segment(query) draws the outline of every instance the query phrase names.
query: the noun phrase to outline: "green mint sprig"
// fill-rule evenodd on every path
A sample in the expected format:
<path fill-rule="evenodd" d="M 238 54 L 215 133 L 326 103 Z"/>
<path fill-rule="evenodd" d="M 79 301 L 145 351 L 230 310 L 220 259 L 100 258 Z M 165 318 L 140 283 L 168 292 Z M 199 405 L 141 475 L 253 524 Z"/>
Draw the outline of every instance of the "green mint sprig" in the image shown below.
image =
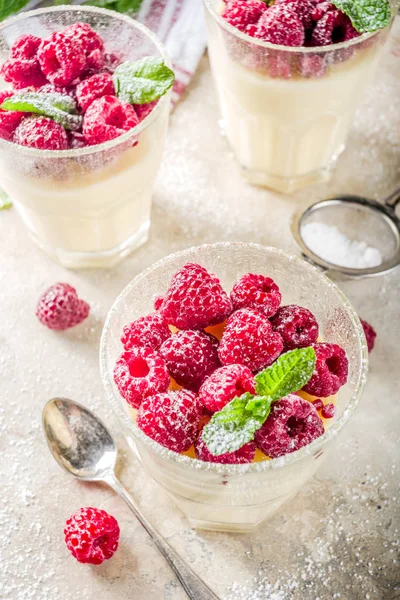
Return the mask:
<path fill-rule="evenodd" d="M 355 29 L 360 33 L 373 32 L 377 30 L 382 29 L 389 24 L 391 17 L 391 7 L 388 0 L 332 0 L 333 4 L 349 17 Z"/>
<path fill-rule="evenodd" d="M 19 11 L 23 8 L 28 4 L 29 0 L 0 0 L 0 21 L 4 20 L 4 19 L 13 14 Z"/>
<path fill-rule="evenodd" d="M 214 456 L 236 451 L 246 443 L 254 439 L 254 434 L 264 423 L 269 415 L 272 403 L 289 394 L 298 391 L 308 382 L 314 371 L 316 359 L 315 351 L 312 347 L 296 349 L 282 354 L 275 363 L 260 373 L 255 377 L 256 385 L 256 395 L 247 393 L 235 398 L 220 411 L 214 414 L 209 423 L 204 427 L 202 435 L 208 449 Z"/>
<path fill-rule="evenodd" d="M 1 104 L 0 108 L 4 110 L 24 112 L 37 114 L 49 117 L 62 125 L 65 129 L 72 130 L 80 130 L 82 123 L 82 117 L 76 114 L 77 109 L 75 101 L 69 96 L 58 93 L 24 92 L 26 93 L 16 93 L 12 96 L 8 98 Z"/>
<path fill-rule="evenodd" d="M 127 61 L 118 66 L 114 71 L 113 78 L 118 97 L 123 101 L 133 104 L 146 104 L 155 100 L 162 96 L 170 89 L 174 82 L 174 73 L 165 63 L 162 59 L 151 57 L 146 57 L 134 62 Z"/>

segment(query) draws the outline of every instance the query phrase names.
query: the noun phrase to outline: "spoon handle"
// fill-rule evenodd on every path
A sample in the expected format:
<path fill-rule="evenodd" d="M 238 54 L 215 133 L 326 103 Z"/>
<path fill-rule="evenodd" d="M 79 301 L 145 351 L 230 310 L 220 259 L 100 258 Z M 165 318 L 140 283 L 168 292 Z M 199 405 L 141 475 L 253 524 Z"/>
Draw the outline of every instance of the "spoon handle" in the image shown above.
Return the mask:
<path fill-rule="evenodd" d="M 128 505 L 150 537 L 156 546 L 163 555 L 176 575 L 186 593 L 191 600 L 219 600 L 212 590 L 205 584 L 179 556 L 170 546 L 150 523 L 142 513 L 140 509 L 117 478 L 113 474 L 106 477 L 105 481 Z"/>

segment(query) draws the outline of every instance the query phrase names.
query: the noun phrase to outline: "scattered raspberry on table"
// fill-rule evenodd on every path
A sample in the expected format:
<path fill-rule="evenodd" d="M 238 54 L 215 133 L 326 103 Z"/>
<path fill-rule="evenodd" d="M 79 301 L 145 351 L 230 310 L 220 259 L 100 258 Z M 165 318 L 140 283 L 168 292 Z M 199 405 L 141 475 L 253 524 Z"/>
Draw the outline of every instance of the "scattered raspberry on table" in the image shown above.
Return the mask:
<path fill-rule="evenodd" d="M 80 509 L 66 521 L 64 532 L 65 540 L 68 549 L 74 557 L 80 562 L 98 565 L 111 558 L 117 549 L 120 532 L 117 520 L 105 511 L 96 508 L 88 507 Z"/>
<path fill-rule="evenodd" d="M 79 324 L 87 318 L 90 310 L 89 304 L 83 300 L 79 299 L 75 288 L 65 283 L 58 283 L 53 285 L 45 291 L 39 299 L 36 311 L 36 315 L 41 323 L 50 329 L 57 330 L 66 330 Z"/>

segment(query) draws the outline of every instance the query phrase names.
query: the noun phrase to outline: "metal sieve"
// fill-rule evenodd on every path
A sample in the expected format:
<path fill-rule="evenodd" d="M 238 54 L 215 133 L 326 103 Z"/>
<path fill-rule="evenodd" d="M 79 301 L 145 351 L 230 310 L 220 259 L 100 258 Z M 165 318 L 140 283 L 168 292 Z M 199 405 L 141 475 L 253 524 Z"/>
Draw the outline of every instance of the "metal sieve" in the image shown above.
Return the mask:
<path fill-rule="evenodd" d="M 374 200 L 352 195 L 344 195 L 320 201 L 310 206 L 303 212 L 294 215 L 291 228 L 296 242 L 307 260 L 327 271 L 339 273 L 348 277 L 352 278 L 377 276 L 392 270 L 400 264 L 400 219 L 396 216 L 395 209 L 400 202 L 400 188 L 380 202 Z M 327 256 L 328 235 L 326 241 L 321 234 L 317 248 L 310 235 L 310 230 L 329 233 L 333 231 L 340 236 L 368 252 L 373 261 L 373 256 L 380 256 L 380 264 L 370 265 L 362 267 L 355 265 L 345 264 L 339 260 Z M 331 255 L 340 257 L 339 248 L 335 248 L 331 241 Z"/>

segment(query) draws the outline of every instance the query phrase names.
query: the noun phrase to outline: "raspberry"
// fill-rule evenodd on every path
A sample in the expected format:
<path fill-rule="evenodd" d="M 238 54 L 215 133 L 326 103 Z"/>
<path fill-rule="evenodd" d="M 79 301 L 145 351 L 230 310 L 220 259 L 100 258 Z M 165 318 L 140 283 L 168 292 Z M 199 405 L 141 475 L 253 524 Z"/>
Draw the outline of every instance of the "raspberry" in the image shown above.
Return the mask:
<path fill-rule="evenodd" d="M 50 82 L 55 85 L 66 86 L 72 83 L 83 71 L 86 65 L 86 58 L 83 45 L 79 40 L 73 40 L 62 32 L 56 32 L 51 35 L 49 39 L 42 41 L 38 51 L 38 58 L 42 71 Z"/>
<path fill-rule="evenodd" d="M 17 39 L 12 46 L 10 54 L 10 59 L 2 65 L 1 72 L 5 80 L 13 84 L 16 89 L 19 89 L 31 86 L 38 87 L 46 83 L 46 79 L 41 70 L 37 56 L 37 52 L 42 39 L 32 35 L 26 34 Z"/>
<path fill-rule="evenodd" d="M 221 15 L 228 23 L 243 32 L 245 32 L 248 25 L 255 24 L 266 10 L 266 5 L 264 2 L 257 0 L 230 0 Z"/>
<path fill-rule="evenodd" d="M 136 320 L 129 325 L 123 328 L 123 333 L 121 340 L 126 350 L 130 350 L 133 347 L 149 347 L 156 351 L 160 349 L 161 345 L 171 336 L 171 332 L 168 326 L 160 315 L 156 313 L 154 313 L 147 316 L 142 317 Z"/>
<path fill-rule="evenodd" d="M 331 2 L 323 1 L 316 4 L 312 13 L 312 17 L 313 21 L 318 21 L 328 12 L 335 9 L 334 5 Z"/>
<path fill-rule="evenodd" d="M 65 330 L 81 323 L 88 316 L 90 309 L 89 305 L 84 301 L 78 298 L 75 288 L 65 283 L 58 283 L 53 285 L 45 291 L 39 299 L 36 310 L 36 315 L 41 323 L 50 329 L 57 330 Z"/>
<path fill-rule="evenodd" d="M 208 326 L 222 323 L 230 313 L 232 309 L 231 302 L 222 287 L 218 278 L 199 265 L 192 263 L 187 263 L 173 276 L 167 293 L 159 310 L 169 324 L 173 325 L 180 329 L 202 329 Z"/>
<path fill-rule="evenodd" d="M 66 37 L 70 38 L 73 43 L 77 43 L 81 45 L 86 58 L 86 69 L 99 70 L 105 65 L 104 48 L 104 43 L 101 37 L 93 30 L 89 24 L 81 22 L 69 26 L 64 29 L 63 33 Z"/>
<path fill-rule="evenodd" d="M 324 406 L 324 404 L 322 400 L 321 399 L 317 399 L 312 402 L 317 411 L 321 411 Z"/>
<path fill-rule="evenodd" d="M 47 117 L 30 117 L 24 119 L 14 132 L 13 141 L 18 144 L 25 146 L 42 150 L 63 150 L 68 148 L 68 136 L 64 127 L 60 124 Z"/>
<path fill-rule="evenodd" d="M 376 335 L 377 335 L 375 330 L 374 329 L 369 323 L 364 320 L 360 318 L 361 323 L 363 328 L 367 343 L 368 348 L 368 352 L 371 352 L 373 350 L 375 343 Z"/>
<path fill-rule="evenodd" d="M 271 278 L 260 275 L 248 273 L 238 280 L 234 285 L 231 294 L 231 299 L 234 310 L 245 308 L 255 309 L 261 312 L 266 316 L 269 317 L 275 314 L 281 302 L 281 294 L 277 285 Z"/>
<path fill-rule="evenodd" d="M 271 458 L 276 458 L 295 451 L 310 443 L 324 433 L 324 427 L 316 409 L 311 403 L 293 394 L 289 395 L 272 404 L 271 412 L 264 424 L 255 434 L 255 440 L 257 445 L 265 454 Z"/>
<path fill-rule="evenodd" d="M 141 348 L 135 347 L 130 350 L 122 353 L 116 363 L 114 370 L 114 380 L 122 397 L 134 408 L 138 408 L 145 397 L 164 392 L 168 389 L 170 383 L 170 379 L 166 365 L 162 357 L 156 352 L 149 347 Z"/>
<path fill-rule="evenodd" d="M 164 342 L 161 347 L 160 352 L 166 363 L 170 374 L 178 384 L 191 390 L 197 392 L 206 378 L 220 366 L 218 355 L 218 340 L 210 334 L 198 331 L 179 331 Z"/>
<path fill-rule="evenodd" d="M 0 138 L 10 141 L 12 140 L 14 131 L 21 122 L 26 113 L 16 111 L 0 110 Z M 13 92 L 9 91 L 0 92 L 0 106 L 5 100 L 13 95 Z"/>
<path fill-rule="evenodd" d="M 144 399 L 139 409 L 137 417 L 137 425 L 146 435 L 160 444 L 175 452 L 182 452 L 188 450 L 195 440 L 200 421 L 202 410 L 201 404 L 195 394 L 187 390 L 180 390 L 154 395 Z"/>
<path fill-rule="evenodd" d="M 258 22 L 258 29 L 255 37 L 271 43 L 288 46 L 303 46 L 305 39 L 305 29 L 299 17 L 293 12 L 288 11 L 285 5 L 278 4 L 273 6 L 264 13 Z"/>
<path fill-rule="evenodd" d="M 24 34 L 17 39 L 14 43 L 11 48 L 10 55 L 11 58 L 28 59 L 35 58 L 37 54 L 38 49 L 42 40 L 38 37 L 28 34 Z"/>
<path fill-rule="evenodd" d="M 338 10 L 330 10 L 318 21 L 312 33 L 311 40 L 311 46 L 323 46 L 338 43 L 349 40 L 359 35 L 352 25 L 350 19 L 345 14 Z"/>
<path fill-rule="evenodd" d="M 252 372 L 247 367 L 237 364 L 232 364 L 218 369 L 207 378 L 201 387 L 199 393 L 199 398 L 206 409 L 212 412 L 219 411 L 234 398 L 247 392 L 255 394 L 255 383 Z"/>
<path fill-rule="evenodd" d="M 110 95 L 106 95 L 93 101 L 84 116 L 83 125 L 83 132 L 88 143 L 92 145 L 102 143 L 115 138 L 123 134 L 134 127 L 140 122 L 133 107 L 129 104 L 122 103 L 118 98 Z"/>
<path fill-rule="evenodd" d="M 256 372 L 270 365 L 276 360 L 283 350 L 283 343 L 281 337 L 278 333 L 273 331 L 272 326 L 268 319 L 262 314 L 256 311 L 248 309 L 240 309 L 231 315 L 228 320 L 218 351 L 220 360 L 223 365 L 234 364 L 241 364 L 246 366 L 254 372 Z"/>
<path fill-rule="evenodd" d="M 197 460 L 214 463 L 229 464 L 239 464 L 250 463 L 254 459 L 256 448 L 255 442 L 249 442 L 243 445 L 240 449 L 233 452 L 223 454 L 215 457 L 208 449 L 201 434 L 195 442 L 195 452 Z"/>
<path fill-rule="evenodd" d="M 317 343 L 313 345 L 316 355 L 316 363 L 312 377 L 303 389 L 309 394 L 320 397 L 325 397 L 336 394 L 340 388 L 346 383 L 348 375 L 348 362 L 345 351 L 339 345 L 328 343 Z"/>
<path fill-rule="evenodd" d="M 303 25 L 305 29 L 310 29 L 313 25 L 313 14 L 315 10 L 315 2 L 312 0 L 275 0 L 275 5 L 281 7 L 281 9 L 286 11 L 288 15 L 295 14 L 299 18 Z"/>
<path fill-rule="evenodd" d="M 115 90 L 113 81 L 111 75 L 107 73 L 98 73 L 86 79 L 79 84 L 76 89 L 76 96 L 79 104 L 83 111 L 86 111 L 93 101 L 106 95 L 115 96 Z"/>
<path fill-rule="evenodd" d="M 275 315 L 271 319 L 273 330 L 278 332 L 281 336 L 284 344 L 284 351 L 310 346 L 317 341 L 319 330 L 317 321 L 313 314 L 308 309 L 295 305 L 282 306 Z"/>
<path fill-rule="evenodd" d="M 333 417 L 335 413 L 335 406 L 333 403 L 329 403 L 329 404 L 324 405 L 321 410 L 321 414 L 323 418 L 328 419 L 333 418 Z"/>
<path fill-rule="evenodd" d="M 158 99 L 152 102 L 145 104 L 140 105 L 136 104 L 133 105 L 136 113 L 137 113 L 139 120 L 142 121 L 150 114 L 158 102 Z"/>
<path fill-rule="evenodd" d="M 80 509 L 66 521 L 64 532 L 66 545 L 73 556 L 81 563 L 100 564 L 105 560 L 110 559 L 117 549 L 120 531 L 117 520 L 105 511 L 96 508 L 88 507 Z"/>

